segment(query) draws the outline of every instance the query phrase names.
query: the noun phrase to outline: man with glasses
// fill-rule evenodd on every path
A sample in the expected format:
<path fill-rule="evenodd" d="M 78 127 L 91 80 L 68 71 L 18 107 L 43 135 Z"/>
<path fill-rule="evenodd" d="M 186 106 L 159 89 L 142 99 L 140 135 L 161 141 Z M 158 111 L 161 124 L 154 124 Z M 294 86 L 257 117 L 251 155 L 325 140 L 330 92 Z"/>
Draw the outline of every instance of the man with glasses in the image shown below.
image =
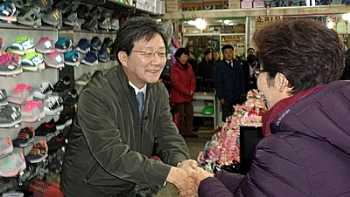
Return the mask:
<path fill-rule="evenodd" d="M 137 17 L 129 20 L 118 30 L 116 40 L 116 54 L 119 65 L 111 69 L 106 75 L 100 74 L 94 76 L 81 92 L 78 105 L 77 115 L 71 128 L 69 143 L 66 150 L 62 173 L 61 184 L 63 193 L 68 197 L 108 197 L 114 196 L 123 197 L 149 197 L 154 195 L 158 189 L 164 186 L 167 181 L 177 186 L 183 183 L 183 179 L 192 169 L 182 167 L 198 165 L 194 160 L 189 160 L 189 151 L 184 140 L 181 136 L 172 120 L 170 110 L 168 93 L 164 86 L 158 80 L 166 62 L 166 36 L 161 25 L 154 20 L 146 17 Z M 151 159 L 153 154 L 157 155 L 162 161 Z"/>

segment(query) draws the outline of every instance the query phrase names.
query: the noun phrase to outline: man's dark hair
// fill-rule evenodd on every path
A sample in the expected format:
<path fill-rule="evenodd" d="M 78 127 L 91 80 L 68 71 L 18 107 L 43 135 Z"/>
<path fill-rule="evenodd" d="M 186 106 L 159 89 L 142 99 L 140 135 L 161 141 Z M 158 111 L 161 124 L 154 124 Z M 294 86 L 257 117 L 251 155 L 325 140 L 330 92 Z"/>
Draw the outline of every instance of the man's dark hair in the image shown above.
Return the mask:
<path fill-rule="evenodd" d="M 234 49 L 232 45 L 224 45 L 221 50 L 223 54 L 224 52 L 224 50 L 227 49 L 232 49 L 233 50 Z"/>
<path fill-rule="evenodd" d="M 251 47 L 247 49 L 247 53 L 249 50 L 253 50 L 255 53 L 255 49 Z"/>
<path fill-rule="evenodd" d="M 282 73 L 289 80 L 289 87 L 293 88 L 290 93 L 294 94 L 300 91 L 314 87 L 321 84 L 326 84 L 339 79 L 342 73 L 344 66 L 345 47 L 337 32 L 314 20 L 306 19 L 300 19 L 294 20 L 290 19 L 281 21 L 271 22 L 255 32 L 252 39 L 259 52 L 259 59 L 260 65 L 268 74 L 268 82 L 271 85 L 277 73 Z"/>
<path fill-rule="evenodd" d="M 177 58 L 181 57 L 182 54 L 189 55 L 190 55 L 190 53 L 188 49 L 184 48 L 178 48 L 176 52 L 175 53 L 175 58 Z"/>
<path fill-rule="evenodd" d="M 255 62 L 256 62 L 256 56 L 252 54 L 250 55 L 248 55 L 247 58 L 247 62 L 251 64 Z"/>
<path fill-rule="evenodd" d="M 116 55 L 120 51 L 124 51 L 129 56 L 131 52 L 134 47 L 134 42 L 144 39 L 149 42 L 156 34 L 160 34 L 164 42 L 165 47 L 167 48 L 167 35 L 166 35 L 162 24 L 157 22 L 153 19 L 149 17 L 134 17 L 124 22 L 124 23 L 117 32 L 116 41 Z M 121 63 L 118 57 L 118 60 L 119 64 Z"/>
<path fill-rule="evenodd" d="M 204 56 L 208 55 L 209 54 L 213 52 L 209 49 L 208 48 L 205 52 L 204 50 Z"/>

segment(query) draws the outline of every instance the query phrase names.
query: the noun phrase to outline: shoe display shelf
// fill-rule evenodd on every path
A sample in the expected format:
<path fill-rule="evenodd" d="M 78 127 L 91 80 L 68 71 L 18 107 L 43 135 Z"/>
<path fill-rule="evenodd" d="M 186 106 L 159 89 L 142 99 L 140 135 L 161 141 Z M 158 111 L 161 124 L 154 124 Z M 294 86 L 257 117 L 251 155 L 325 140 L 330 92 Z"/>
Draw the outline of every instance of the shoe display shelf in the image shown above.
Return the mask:
<path fill-rule="evenodd" d="M 41 37 L 48 37 L 53 40 L 57 40 L 58 36 L 58 31 L 53 27 L 46 26 L 39 29 L 23 26 L 17 24 L 5 23 L 0 23 L 1 37 L 4 42 L 5 48 L 9 46 L 14 43 L 17 37 L 22 36 L 28 36 L 29 38 L 33 38 L 35 45 Z M 27 84 L 33 87 L 35 87 L 42 82 L 45 81 L 51 82 L 53 85 L 58 79 L 58 69 L 49 69 L 47 68 L 41 71 L 31 72 L 24 72 L 20 74 L 11 76 L 0 76 L 0 89 L 6 89 L 7 95 L 11 95 L 12 92 L 17 85 L 21 83 Z M 46 116 L 37 122 L 30 123 L 26 122 L 22 122 L 17 125 L 13 127 L 7 128 L 0 128 L 0 138 L 4 138 L 9 137 L 12 139 L 16 139 L 18 134 L 21 129 L 30 126 L 37 128 L 41 124 L 45 122 L 49 122 L 53 117 L 56 121 L 59 117 L 58 115 L 50 116 Z M 37 143 L 43 140 L 48 142 L 55 134 L 50 135 L 42 137 L 35 137 L 35 140 L 26 147 L 24 148 L 14 148 L 14 152 L 18 151 L 22 151 L 25 155 L 29 153 L 33 146 L 33 144 Z"/>
<path fill-rule="evenodd" d="M 63 77 L 66 75 L 70 75 L 71 78 L 74 79 L 73 83 L 78 93 L 80 93 L 83 87 L 90 79 L 92 75 L 96 72 L 101 71 L 105 73 L 110 69 L 118 65 L 118 61 L 110 59 L 110 54 L 113 46 L 109 46 L 108 53 L 107 61 L 102 61 L 99 59 L 97 65 L 90 66 L 85 64 L 81 62 L 79 66 L 67 69 L 66 68 L 60 71 L 60 76 Z M 90 42 L 94 37 L 98 37 L 101 41 L 101 46 L 106 39 L 110 39 L 111 42 L 114 42 L 116 36 L 116 32 L 114 31 L 96 30 L 98 31 L 80 30 L 66 30 L 62 29 L 58 31 L 58 37 L 65 37 L 69 38 L 73 40 L 73 44 L 76 48 L 81 39 L 86 39 Z M 80 52 L 81 60 L 86 54 Z M 90 49 L 91 52 L 95 50 Z M 97 54 L 100 51 L 96 51 Z M 78 83 L 74 83 L 75 80 Z M 83 82 L 82 80 L 81 76 L 83 78 Z M 101 50 L 101 47 L 98 49 Z"/>

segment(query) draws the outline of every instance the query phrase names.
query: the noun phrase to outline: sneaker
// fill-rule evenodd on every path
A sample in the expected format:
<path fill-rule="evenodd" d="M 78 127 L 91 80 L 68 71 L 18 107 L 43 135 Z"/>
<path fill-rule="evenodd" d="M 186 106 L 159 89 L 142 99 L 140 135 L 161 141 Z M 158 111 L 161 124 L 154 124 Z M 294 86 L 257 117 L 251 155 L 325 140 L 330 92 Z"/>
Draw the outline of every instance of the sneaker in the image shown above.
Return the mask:
<path fill-rule="evenodd" d="M 91 49 L 96 50 L 94 51 L 98 51 L 99 50 L 102 43 L 101 39 L 98 37 L 96 36 L 92 38 L 90 44 Z"/>
<path fill-rule="evenodd" d="M 33 127 L 29 126 L 29 127 L 22 128 L 19 133 L 16 139 L 12 141 L 14 147 L 27 147 L 29 144 L 30 143 L 34 141 L 35 133 L 35 131 Z"/>
<path fill-rule="evenodd" d="M 90 13 L 90 10 L 88 6 L 84 4 L 80 4 L 76 10 L 77 14 L 78 14 L 78 18 L 81 19 L 86 19 L 87 15 L 88 17 Z"/>
<path fill-rule="evenodd" d="M 35 45 L 35 49 L 37 52 L 44 53 L 51 53 L 55 51 L 55 48 L 53 40 L 49 39 L 51 38 L 45 37 L 41 37 L 37 44 Z"/>
<path fill-rule="evenodd" d="M 82 63 L 89 66 L 94 66 L 98 65 L 98 58 L 95 52 L 90 51 L 85 55 L 84 59 L 80 62 Z"/>
<path fill-rule="evenodd" d="M 56 123 L 56 126 L 57 130 L 63 130 L 66 126 L 70 126 L 72 123 L 72 118 L 73 118 L 71 114 L 69 113 L 65 115 L 61 115 L 59 119 Z"/>
<path fill-rule="evenodd" d="M 46 14 L 42 16 L 42 21 L 45 22 L 45 23 L 55 27 L 61 27 L 62 25 L 62 11 L 59 9 L 54 9 L 52 10 Z"/>
<path fill-rule="evenodd" d="M 0 89 L 0 107 L 3 106 L 7 105 L 8 103 L 7 98 L 7 94 L 5 89 Z"/>
<path fill-rule="evenodd" d="M 13 146 L 12 141 L 10 137 L 5 137 L 7 138 L 0 138 L 0 157 L 3 157 L 1 156 L 6 155 L 12 153 L 13 149 Z"/>
<path fill-rule="evenodd" d="M 111 38 L 107 37 L 103 40 L 102 47 L 103 48 L 111 48 L 114 42 Z"/>
<path fill-rule="evenodd" d="M 20 24 L 35 27 L 41 27 L 42 25 L 41 18 L 40 9 L 30 5 L 26 6 L 24 6 L 20 11 L 17 18 L 17 22 Z"/>
<path fill-rule="evenodd" d="M 75 84 L 78 85 L 84 86 L 90 81 L 91 77 L 91 73 L 87 73 L 83 74 L 80 78 L 75 81 Z"/>
<path fill-rule="evenodd" d="M 86 53 L 90 50 L 90 43 L 88 39 L 84 38 L 83 38 L 81 39 L 80 39 L 76 48 L 76 50 L 80 52 L 85 54 Z"/>
<path fill-rule="evenodd" d="M 63 101 L 63 103 L 64 105 L 73 106 L 77 103 L 78 99 L 78 94 L 76 90 L 76 89 L 71 90 L 73 91 L 68 92 L 68 94 L 64 96 Z"/>
<path fill-rule="evenodd" d="M 96 18 L 92 16 L 88 16 L 84 23 L 82 24 L 82 28 L 92 31 L 94 31 L 98 29 L 98 22 Z"/>
<path fill-rule="evenodd" d="M 43 82 L 41 83 L 34 89 L 33 94 L 34 97 L 40 99 L 44 99 L 48 96 L 52 94 L 54 88 L 52 84 L 49 82 Z"/>
<path fill-rule="evenodd" d="M 58 39 L 55 44 L 55 49 L 60 52 L 65 52 L 70 49 L 71 49 L 71 48 L 73 44 L 71 39 L 65 37 L 62 37 L 58 38 Z"/>
<path fill-rule="evenodd" d="M 6 21 L 13 21 L 13 22 L 17 21 L 17 11 L 16 7 L 14 3 L 10 1 L 6 1 L 4 0 L 0 2 L 0 19 Z"/>
<path fill-rule="evenodd" d="M 11 177 L 12 178 L 6 178 L 2 177 L 1 179 L 0 177 L 0 193 L 2 193 L 2 194 L 7 191 L 12 191 L 16 189 L 18 185 L 17 186 L 17 182 L 16 179 Z"/>
<path fill-rule="evenodd" d="M 66 51 L 64 54 L 64 59 L 65 65 L 72 66 L 76 66 L 77 68 L 80 64 L 80 58 L 79 51 L 75 50 L 70 50 L 72 51 Z"/>
<path fill-rule="evenodd" d="M 57 92 L 62 92 L 69 89 L 71 84 L 71 80 L 70 77 L 66 76 L 64 78 L 60 79 L 59 80 L 54 86 L 54 90 L 52 91 Z"/>
<path fill-rule="evenodd" d="M 119 12 L 115 11 L 114 12 L 111 18 L 111 29 L 116 30 L 116 31 L 119 30 L 120 26 L 119 21 Z"/>
<path fill-rule="evenodd" d="M 23 2 L 23 0 L 10 0 L 16 5 L 14 6 L 18 9 L 23 9 L 23 7 L 27 5 L 28 2 Z"/>
<path fill-rule="evenodd" d="M 54 51 L 54 52 L 48 54 L 44 56 L 44 62 L 46 67 L 50 68 L 54 68 L 59 69 L 64 68 L 64 57 L 62 53 L 58 51 Z"/>
<path fill-rule="evenodd" d="M 0 75 L 8 76 L 21 74 L 23 72 L 22 67 L 20 64 L 21 60 L 20 56 L 16 54 L 4 53 L 6 54 L 0 54 Z"/>
<path fill-rule="evenodd" d="M 39 121 L 43 118 L 45 117 L 45 113 L 42 102 L 41 100 L 38 100 L 34 101 L 28 101 L 24 106 L 22 109 L 21 113 L 22 121 L 25 122 L 34 122 Z"/>
<path fill-rule="evenodd" d="M 98 24 L 99 28 L 107 30 L 111 29 L 111 17 L 112 13 L 111 10 L 107 9 L 103 9 L 101 13 L 101 16 L 99 20 L 98 19 Z"/>
<path fill-rule="evenodd" d="M 33 89 L 32 86 L 25 84 L 17 84 L 17 85 L 13 91 L 11 95 L 9 95 L 8 100 L 9 102 L 17 104 L 21 104 L 26 101 L 30 101 L 33 100 L 33 92 L 32 94 Z"/>
<path fill-rule="evenodd" d="M 70 12 L 65 12 L 67 13 L 63 14 L 63 22 L 64 24 L 72 27 L 76 27 L 79 26 L 78 18 L 78 14 L 76 12 L 68 11 Z"/>
<path fill-rule="evenodd" d="M 46 135 L 54 133 L 57 129 L 56 130 L 56 125 L 54 119 L 51 119 L 51 121 L 43 123 L 37 128 L 35 130 L 35 135 L 38 136 L 46 136 Z"/>
<path fill-rule="evenodd" d="M 43 11 L 47 11 L 47 10 L 51 9 L 52 4 L 52 0 L 32 0 L 31 4 Z"/>
<path fill-rule="evenodd" d="M 26 168 L 26 164 L 24 156 L 22 152 L 18 152 L 20 153 L 12 153 L 9 155 L 1 159 L 0 160 L 0 177 L 12 177 L 16 176 L 19 172 L 24 170 Z"/>
<path fill-rule="evenodd" d="M 21 63 L 23 71 L 29 71 L 34 72 L 40 70 L 44 70 L 45 68 L 43 55 L 44 54 L 33 51 L 35 52 L 29 52 L 25 54 L 21 61 Z"/>
<path fill-rule="evenodd" d="M 13 127 L 17 125 L 22 122 L 21 115 L 20 107 L 18 106 L 11 105 L 7 105 L 1 108 L 0 109 L 0 127 L 5 128 Z"/>
<path fill-rule="evenodd" d="M 65 143 L 64 137 L 63 133 L 61 133 L 56 136 L 55 136 L 48 141 L 47 144 L 49 151 L 49 152 L 52 151 L 56 150 L 62 147 Z"/>
<path fill-rule="evenodd" d="M 26 53 L 35 51 L 34 50 L 34 40 L 32 38 L 28 38 L 28 36 L 21 36 L 17 37 L 14 43 L 10 46 L 11 52 L 16 54 L 23 55 Z"/>
<path fill-rule="evenodd" d="M 61 96 L 49 96 L 48 98 L 44 100 L 44 110 L 46 115 L 56 115 L 63 111 L 63 100 Z"/>
<path fill-rule="evenodd" d="M 109 62 L 110 60 L 110 53 L 108 48 L 101 48 L 101 49 L 98 54 L 98 60 L 104 62 Z"/>
<path fill-rule="evenodd" d="M 48 150 L 47 143 L 44 141 L 40 141 L 39 143 L 35 144 L 29 153 L 25 158 L 28 162 L 33 163 L 38 163 L 44 160 L 48 155 Z"/>

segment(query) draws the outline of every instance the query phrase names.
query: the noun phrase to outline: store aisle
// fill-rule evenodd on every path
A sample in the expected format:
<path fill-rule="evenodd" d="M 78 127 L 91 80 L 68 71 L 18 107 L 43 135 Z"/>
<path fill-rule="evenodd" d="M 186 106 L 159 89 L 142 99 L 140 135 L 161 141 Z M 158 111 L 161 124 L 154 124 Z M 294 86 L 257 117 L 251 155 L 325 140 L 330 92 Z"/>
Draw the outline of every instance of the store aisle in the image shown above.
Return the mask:
<path fill-rule="evenodd" d="M 209 127 L 201 127 L 199 131 L 198 132 L 198 138 L 187 138 L 185 139 L 190 151 L 191 156 L 190 154 L 191 159 L 192 159 L 196 160 L 199 152 L 203 150 L 204 148 L 205 143 L 210 140 L 212 135 L 211 132 L 211 128 Z M 178 196 L 178 192 L 177 188 L 173 185 L 171 184 L 167 184 L 167 186 L 158 192 L 157 197 L 176 197 Z"/>

